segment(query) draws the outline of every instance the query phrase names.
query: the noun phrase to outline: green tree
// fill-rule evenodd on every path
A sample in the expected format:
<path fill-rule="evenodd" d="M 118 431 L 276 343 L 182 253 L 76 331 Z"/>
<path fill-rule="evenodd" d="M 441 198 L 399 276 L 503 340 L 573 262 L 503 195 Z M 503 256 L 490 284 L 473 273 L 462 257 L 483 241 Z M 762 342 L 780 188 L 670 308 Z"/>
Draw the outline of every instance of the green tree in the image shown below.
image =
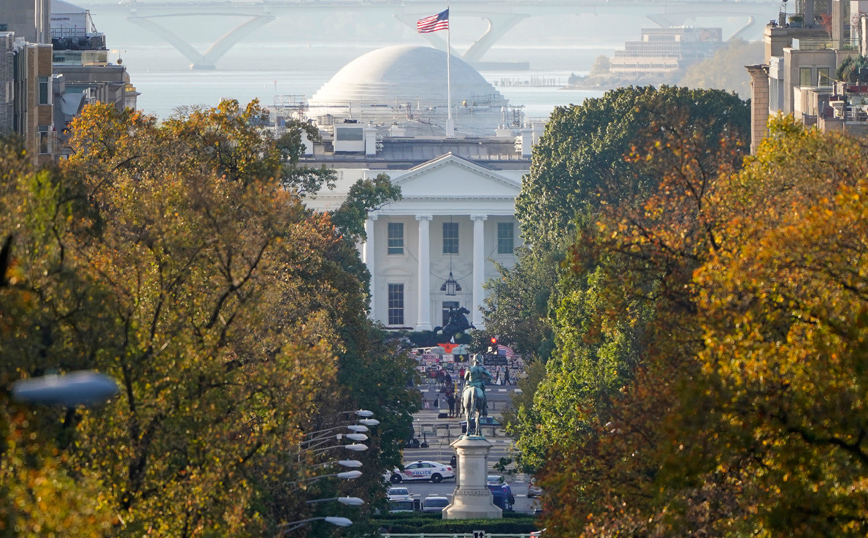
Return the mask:
<path fill-rule="evenodd" d="M 554 336 L 549 321 L 551 306 L 555 301 L 554 297 L 561 254 L 557 251 L 543 251 L 538 254 L 521 246 L 516 253 L 518 259 L 515 265 L 508 269 L 502 265 L 496 264 L 499 276 L 485 283 L 485 288 L 489 291 L 484 304 L 484 312 L 487 333 L 501 335 L 502 341 L 524 356 L 527 363 L 536 360 L 547 361 L 554 347 Z"/>
<path fill-rule="evenodd" d="M 697 374 L 699 367 L 695 359 L 702 338 L 696 318 L 696 291 L 690 282 L 705 253 L 717 249 L 716 212 L 708 200 L 714 195 L 718 179 L 739 167 L 745 143 L 737 131 L 709 140 L 700 125 L 682 116 L 681 123 L 670 122 L 657 140 L 652 135 L 646 148 L 626 157 L 646 177 L 657 178 L 649 192 L 633 191 L 621 196 L 620 204 L 604 204 L 591 220 L 580 221 L 580 233 L 569 258 L 571 277 L 561 279 L 562 299 L 559 305 L 556 332 L 558 351 L 548 365 L 548 376 L 538 389 L 534 402 L 540 426 L 525 425 L 530 434 L 519 441 L 540 455 L 548 448 L 543 477 L 550 499 L 549 525 L 565 536 L 620 532 L 643 536 L 661 532 L 678 534 L 699 521 L 720 519 L 725 510 L 692 509 L 700 493 L 689 488 L 661 492 L 656 481 L 667 461 L 669 415 L 679 402 L 677 388 Z M 686 505 L 684 519 L 671 522 L 681 505 Z"/>
<path fill-rule="evenodd" d="M 635 191 L 646 191 L 653 187 L 655 178 L 643 176 L 639 163 L 626 162 L 624 157 L 650 140 L 661 140 L 670 125 L 684 125 L 685 117 L 711 141 L 729 130 L 748 133 L 750 113 L 748 104 L 732 94 L 717 90 L 700 90 L 663 86 L 658 89 L 649 86 L 623 88 L 607 92 L 602 98 L 585 100 L 582 104 L 555 108 L 542 139 L 534 149 L 530 174 L 526 178 L 516 202 L 516 216 L 520 222 L 524 241 L 534 248 L 554 248 L 560 238 L 572 237 L 575 229 L 574 218 L 588 207 L 595 208 L 602 203 L 615 204 Z M 612 182 L 618 184 L 618 188 L 605 187 Z"/>
<path fill-rule="evenodd" d="M 768 139 L 737 175 L 735 155 L 725 145 L 717 149 L 718 166 L 698 167 L 693 157 L 707 152 L 679 137 L 651 151 L 648 161 L 668 171 L 656 192 L 642 203 L 609 208 L 601 213 L 595 228 L 585 232 L 574 251 L 574 273 L 584 275 L 589 259 L 604 285 L 597 287 L 609 312 L 597 318 L 611 325 L 624 319 L 621 297 L 653 306 L 640 339 L 640 364 L 617 392 L 610 392 L 606 413 L 594 413 L 587 399 L 573 404 L 574 413 L 587 417 L 586 427 L 564 433 L 550 453 L 544 473 L 549 510 L 546 523 L 555 536 L 779 536 L 861 536 L 868 525 L 864 499 L 865 448 L 862 411 L 865 300 L 863 270 L 866 263 L 865 144 L 840 133 L 824 135 L 789 118 L 774 119 Z M 594 331 L 572 324 L 586 340 Z"/>
<path fill-rule="evenodd" d="M 336 226 L 349 240 L 354 242 L 366 239 L 364 226 L 369 212 L 379 209 L 385 204 L 391 201 L 397 201 L 401 199 L 401 188 L 392 184 L 388 175 L 381 172 L 373 179 L 361 179 L 351 186 L 346 199 L 337 210 L 331 213 L 332 221 Z"/>

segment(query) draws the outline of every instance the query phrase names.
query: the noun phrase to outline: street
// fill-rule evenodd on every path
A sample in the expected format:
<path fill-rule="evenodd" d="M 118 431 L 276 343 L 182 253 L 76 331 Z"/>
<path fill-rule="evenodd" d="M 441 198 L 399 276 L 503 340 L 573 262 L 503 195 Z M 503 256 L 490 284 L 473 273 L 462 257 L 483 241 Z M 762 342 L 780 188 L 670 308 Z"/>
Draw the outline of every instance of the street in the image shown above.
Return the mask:
<path fill-rule="evenodd" d="M 449 498 L 450 500 L 456 486 L 455 479 L 448 479 L 438 484 L 434 484 L 428 481 L 404 481 L 399 485 L 403 487 L 407 487 L 415 499 L 423 500 L 427 497 L 432 496 L 443 496 Z M 511 488 L 515 499 L 514 512 L 532 513 L 534 508 L 539 506 L 538 499 L 531 499 L 527 498 L 527 480 L 524 475 L 512 476 L 505 475 L 505 477 Z"/>
<path fill-rule="evenodd" d="M 432 461 L 448 465 L 455 452 L 450 445 L 462 434 L 460 423 L 465 417 L 438 418 L 441 412 L 448 413 L 448 409 L 434 408 L 431 404 L 439 394 L 439 388 L 434 382 L 418 386 L 424 401 L 429 402 L 428 408 L 420 411 L 414 415 L 414 435 L 429 446 L 420 448 L 404 448 L 404 465 L 417 461 Z M 522 474 L 508 475 L 494 469 L 494 465 L 503 457 L 510 457 L 514 449 L 514 443 L 501 426 L 484 426 L 483 433 L 487 440 L 493 445 L 487 461 L 489 475 L 503 475 L 510 486 L 515 500 L 514 511 L 519 512 L 530 513 L 539 506 L 538 499 L 527 499 L 528 476 Z M 399 485 L 407 487 L 416 499 L 423 500 L 429 496 L 443 496 L 450 499 L 456 486 L 455 479 L 448 479 L 437 485 L 427 481 L 404 481 Z M 489 385 L 486 389 L 490 415 L 496 419 L 500 420 L 500 412 L 510 406 L 512 393 L 521 391 L 514 385 L 503 386 Z"/>

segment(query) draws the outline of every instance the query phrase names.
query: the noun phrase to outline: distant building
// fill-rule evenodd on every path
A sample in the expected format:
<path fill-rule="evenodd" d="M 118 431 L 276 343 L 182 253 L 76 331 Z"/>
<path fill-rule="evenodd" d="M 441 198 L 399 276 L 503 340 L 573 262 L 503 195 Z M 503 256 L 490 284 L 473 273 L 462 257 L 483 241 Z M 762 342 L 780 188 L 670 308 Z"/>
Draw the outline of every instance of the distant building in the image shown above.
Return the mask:
<path fill-rule="evenodd" d="M 67 126 L 86 104 L 97 102 L 113 103 L 118 109 L 135 108 L 137 93 L 130 83 L 126 69 L 119 64 L 109 64 L 104 35 L 96 31 L 87 10 L 60 0 L 0 0 L 0 110 L 0 133 L 15 133 L 23 137 L 25 146 L 35 165 L 42 165 L 63 157 L 68 151 L 65 143 Z"/>
<path fill-rule="evenodd" d="M 56 136 L 53 117 L 53 102 L 54 98 L 51 59 L 52 48 L 50 44 L 28 43 L 22 38 L 17 38 L 13 32 L 0 32 L 0 105 L 0 133 L 16 133 L 23 138 L 26 150 L 32 157 L 33 165 L 42 165 L 50 163 L 53 159 Z"/>
<path fill-rule="evenodd" d="M 119 59 L 117 63 L 110 63 L 105 34 L 97 31 L 88 10 L 61 0 L 52 0 L 51 23 L 51 42 L 53 46 L 53 67 L 60 90 L 60 99 L 56 108 L 56 120 L 59 127 L 59 153 L 67 153 L 65 131 L 72 119 L 79 114 L 85 105 L 98 102 L 112 104 L 119 110 L 127 108 L 136 109 L 138 93 L 130 81 L 130 77 Z"/>
<path fill-rule="evenodd" d="M 803 0 L 800 5 L 801 11 L 788 18 L 783 12 L 777 20 L 771 20 L 764 29 L 765 59 L 763 64 L 746 66 L 751 76 L 752 133 L 751 152 L 755 153 L 759 144 L 766 135 L 769 114 L 790 114 L 807 125 L 817 125 L 822 131 L 841 130 L 860 136 L 868 136 L 868 70 L 855 71 L 845 80 L 837 80 L 837 70 L 849 57 L 854 59 L 868 54 L 868 44 L 864 37 L 868 28 L 868 3 L 864 0 L 832 0 L 827 2 L 831 23 L 831 33 L 821 26 L 819 17 L 814 14 L 814 0 Z"/>
<path fill-rule="evenodd" d="M 610 72 L 637 75 L 678 71 L 709 57 L 722 45 L 722 28 L 667 27 L 665 28 L 642 28 L 640 41 L 626 41 L 624 50 L 617 50 L 610 60 Z"/>
<path fill-rule="evenodd" d="M 430 135 L 443 133 L 448 110 L 446 53 L 431 47 L 400 45 L 378 49 L 363 55 L 349 63 L 337 73 L 311 97 L 309 115 L 324 126 L 347 119 L 378 125 L 406 124 L 406 128 Z M 452 113 L 456 131 L 475 136 L 492 136 L 499 127 L 520 127 L 522 119 L 514 114 L 507 100 L 471 66 L 454 55 L 451 59 L 451 73 Z"/>
<path fill-rule="evenodd" d="M 50 22 L 51 0 L 0 0 L 0 31 L 11 32 L 26 42 L 36 44 L 50 44 Z"/>

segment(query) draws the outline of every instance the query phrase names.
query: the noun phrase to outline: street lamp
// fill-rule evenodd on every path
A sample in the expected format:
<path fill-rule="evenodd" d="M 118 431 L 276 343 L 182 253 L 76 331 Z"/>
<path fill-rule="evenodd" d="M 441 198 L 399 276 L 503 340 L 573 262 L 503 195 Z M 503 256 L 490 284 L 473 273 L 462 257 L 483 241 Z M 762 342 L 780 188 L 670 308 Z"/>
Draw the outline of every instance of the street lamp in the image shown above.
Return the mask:
<path fill-rule="evenodd" d="M 306 501 L 306 504 L 310 504 L 329 501 L 337 501 L 342 504 L 349 506 L 360 506 L 365 504 L 364 500 L 360 498 L 356 497 L 333 497 L 335 498 L 318 499 L 314 500 Z"/>
<path fill-rule="evenodd" d="M 355 460 L 338 460 L 334 461 L 328 461 L 313 465 L 312 467 L 324 467 L 336 464 L 340 465 L 344 467 L 353 469 L 355 468 L 359 468 L 363 466 L 362 462 Z"/>
<path fill-rule="evenodd" d="M 285 487 L 295 486 L 301 483 L 306 483 L 315 482 L 322 479 L 334 477 L 345 480 L 352 480 L 361 477 L 363 473 L 357 470 L 347 471 L 316 476 L 304 480 L 287 482 L 283 483 Z M 297 486 L 292 491 L 299 489 Z"/>
<path fill-rule="evenodd" d="M 104 374 L 92 371 L 80 371 L 61 375 L 48 375 L 40 377 L 18 380 L 12 384 L 11 393 L 13 399 L 26 403 L 55 404 L 61 404 L 67 407 L 75 407 L 79 405 L 92 405 L 104 402 L 118 392 L 118 386 L 114 379 Z"/>
<path fill-rule="evenodd" d="M 351 433 L 347 434 L 339 434 L 324 436 L 306 440 L 299 443 L 299 447 L 303 449 L 307 448 L 314 449 L 331 440 L 335 439 L 339 441 L 345 438 L 355 441 L 365 441 L 369 438 L 365 434 L 359 433 Z"/>
<path fill-rule="evenodd" d="M 346 445 L 335 445 L 327 447 L 312 449 L 307 449 L 303 451 L 306 454 L 314 454 L 327 451 L 336 448 L 344 448 L 355 452 L 359 452 L 364 451 L 368 449 L 367 445 L 359 443 L 353 443 Z"/>
<path fill-rule="evenodd" d="M 351 431 L 355 433 L 360 433 L 369 431 L 368 427 L 364 425 L 358 424 L 355 424 L 351 425 L 347 425 L 346 427 Z"/>
<path fill-rule="evenodd" d="M 286 532 L 296 530 L 301 527 L 310 522 L 319 520 L 323 520 L 333 525 L 344 527 L 351 525 L 352 521 L 347 518 L 341 517 L 328 516 L 326 517 L 317 517 L 286 523 L 279 526 L 281 530 L 281 535 Z"/>

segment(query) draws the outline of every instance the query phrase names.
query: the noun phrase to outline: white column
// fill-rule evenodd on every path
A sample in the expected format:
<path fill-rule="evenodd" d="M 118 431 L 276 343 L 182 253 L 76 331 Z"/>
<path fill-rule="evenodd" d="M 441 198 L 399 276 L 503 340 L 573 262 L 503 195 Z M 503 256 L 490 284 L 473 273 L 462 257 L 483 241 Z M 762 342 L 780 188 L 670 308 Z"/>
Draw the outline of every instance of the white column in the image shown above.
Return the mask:
<path fill-rule="evenodd" d="M 483 329 L 483 317 L 479 307 L 483 305 L 483 289 L 485 254 L 484 245 L 484 222 L 488 217 L 485 215 L 471 215 L 474 224 L 473 231 L 473 277 L 472 306 L 471 310 L 472 316 L 472 323 L 479 329 Z"/>
<path fill-rule="evenodd" d="M 369 299 L 370 315 L 371 319 L 376 319 L 375 311 L 376 281 L 375 274 L 374 225 L 377 218 L 377 214 L 369 214 L 368 218 L 365 223 L 365 229 L 366 239 L 363 252 L 364 256 L 364 261 L 370 274 L 370 288 Z"/>
<path fill-rule="evenodd" d="M 418 267 L 418 313 L 416 331 L 429 330 L 433 329 L 430 318 L 431 314 L 430 301 L 431 290 L 430 285 L 430 222 L 433 218 L 432 215 L 417 215 L 416 218 L 419 222 L 419 244 Z"/>

